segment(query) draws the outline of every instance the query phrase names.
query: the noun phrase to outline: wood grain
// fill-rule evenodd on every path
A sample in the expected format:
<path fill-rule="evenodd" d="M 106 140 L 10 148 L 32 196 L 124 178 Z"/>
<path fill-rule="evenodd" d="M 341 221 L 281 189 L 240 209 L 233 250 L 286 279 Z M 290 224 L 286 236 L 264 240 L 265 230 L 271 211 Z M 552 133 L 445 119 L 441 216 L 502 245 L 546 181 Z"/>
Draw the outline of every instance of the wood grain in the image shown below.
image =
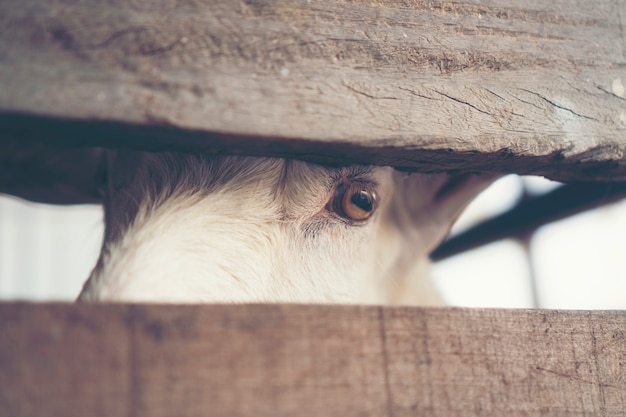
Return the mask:
<path fill-rule="evenodd" d="M 26 304 L 0 303 L 0 414 L 15 416 L 124 416 L 289 416 L 293 415 L 312 416 L 623 416 L 626 409 L 626 313 L 605 311 L 479 310 L 444 308 L 399 308 L 366 306 L 248 305 L 210 305 L 198 306 Z"/>
<path fill-rule="evenodd" d="M 545 175 L 558 180 L 626 180 L 626 66 L 626 0 L 561 0 L 359 1 L 180 1 L 11 0 L 0 3 L 0 138 L 26 146 L 35 139 L 51 145 L 105 146 L 295 157 L 330 164 L 360 163 L 388 165 L 415 170 L 484 170 Z"/>

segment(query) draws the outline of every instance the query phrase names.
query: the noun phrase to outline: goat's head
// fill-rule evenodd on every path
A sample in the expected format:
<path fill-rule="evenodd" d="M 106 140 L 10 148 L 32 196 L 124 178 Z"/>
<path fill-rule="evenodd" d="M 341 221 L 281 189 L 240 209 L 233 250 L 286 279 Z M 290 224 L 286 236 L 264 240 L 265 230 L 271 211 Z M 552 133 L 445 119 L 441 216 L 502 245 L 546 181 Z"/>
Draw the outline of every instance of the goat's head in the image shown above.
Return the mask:
<path fill-rule="evenodd" d="M 423 271 L 430 251 L 444 238 L 453 222 L 468 202 L 494 179 L 490 176 L 431 174 L 407 174 L 385 167 L 357 166 L 331 168 L 294 160 L 225 156 L 209 156 L 166 153 L 155 154 L 120 151 L 110 154 L 111 161 L 106 210 L 106 236 L 100 259 L 80 297 L 84 300 L 191 302 L 310 302 L 438 303 L 437 296 Z"/>

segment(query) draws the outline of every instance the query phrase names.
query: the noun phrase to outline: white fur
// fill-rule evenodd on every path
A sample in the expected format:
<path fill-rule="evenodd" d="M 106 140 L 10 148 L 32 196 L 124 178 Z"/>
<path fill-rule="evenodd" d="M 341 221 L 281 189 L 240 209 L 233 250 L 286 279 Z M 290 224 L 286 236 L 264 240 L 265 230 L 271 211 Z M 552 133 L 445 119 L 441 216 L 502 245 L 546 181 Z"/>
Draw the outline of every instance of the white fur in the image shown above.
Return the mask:
<path fill-rule="evenodd" d="M 158 155 L 144 154 L 137 159 L 132 178 L 110 192 L 110 206 L 117 205 L 125 209 L 107 212 L 107 227 L 119 231 L 109 233 L 99 262 L 81 295 L 81 300 L 160 302 L 272 302 L 440 304 L 440 300 L 426 273 L 428 253 L 443 237 L 462 208 L 488 181 L 482 180 L 449 201 L 436 195 L 449 176 L 409 176 L 384 167 L 327 168 L 296 161 L 233 157 L 211 158 L 172 154 Z M 328 201 L 333 197 L 337 183 L 373 183 L 381 203 L 371 219 L 362 224 L 352 224 L 328 209 Z M 406 196 L 411 190 L 422 195 Z M 431 225 L 427 213 L 434 217 Z M 443 200 L 445 207 L 437 206 Z"/>

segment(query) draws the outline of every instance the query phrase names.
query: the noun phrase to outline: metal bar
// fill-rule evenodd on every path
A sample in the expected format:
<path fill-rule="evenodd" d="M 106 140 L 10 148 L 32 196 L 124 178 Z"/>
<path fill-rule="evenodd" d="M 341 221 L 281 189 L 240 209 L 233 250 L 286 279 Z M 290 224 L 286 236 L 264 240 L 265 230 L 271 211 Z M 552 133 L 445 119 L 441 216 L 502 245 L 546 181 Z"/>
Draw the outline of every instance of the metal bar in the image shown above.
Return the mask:
<path fill-rule="evenodd" d="M 525 235 L 548 223 L 556 221 L 590 209 L 596 208 L 619 200 L 626 197 L 626 183 L 572 183 L 558 188 L 553 191 L 540 196 L 524 199 L 509 211 L 481 223 L 463 232 L 444 241 L 430 256 L 431 260 L 438 261 L 498 240 Z"/>

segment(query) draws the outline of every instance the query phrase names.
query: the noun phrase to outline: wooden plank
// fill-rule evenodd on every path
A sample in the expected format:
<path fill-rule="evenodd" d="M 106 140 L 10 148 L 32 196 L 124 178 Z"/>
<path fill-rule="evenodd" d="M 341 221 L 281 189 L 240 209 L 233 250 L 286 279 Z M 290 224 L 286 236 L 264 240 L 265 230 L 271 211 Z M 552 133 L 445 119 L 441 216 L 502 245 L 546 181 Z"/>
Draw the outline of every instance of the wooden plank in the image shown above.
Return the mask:
<path fill-rule="evenodd" d="M 34 201 L 55 204 L 76 204 L 87 203 L 98 204 L 102 202 L 103 196 L 102 192 L 106 179 L 106 168 L 102 149 L 94 148 L 67 148 L 47 145 L 38 141 L 6 140 L 0 142 L 0 193 L 8 194 Z"/>
<path fill-rule="evenodd" d="M 119 416 L 126 415 L 132 384 L 128 377 L 132 349 L 123 310 L 113 308 L 93 306 L 88 310 L 67 306 L 12 304 L 0 304 L 0 415 L 7 416 L 106 416 Z"/>
<path fill-rule="evenodd" d="M 486 170 L 539 174 L 562 180 L 626 180 L 626 42 L 625 38 L 626 0 L 543 0 L 375 1 L 205 1 L 186 0 L 173 3 L 149 0 L 125 1 L 8 0 L 0 4 L 0 137 L 25 144 L 33 138 L 51 143 L 238 153 L 299 157 L 325 163 L 371 163 L 423 170 Z"/>
<path fill-rule="evenodd" d="M 626 312 L 607 312 L 433 308 L 410 308 L 361 306 L 253 305 L 208 305 L 200 306 L 27 304 L 0 303 L 0 414 L 20 416 L 58 415 L 243 416 L 371 416 L 503 416 L 623 416 L 626 409 Z"/>

